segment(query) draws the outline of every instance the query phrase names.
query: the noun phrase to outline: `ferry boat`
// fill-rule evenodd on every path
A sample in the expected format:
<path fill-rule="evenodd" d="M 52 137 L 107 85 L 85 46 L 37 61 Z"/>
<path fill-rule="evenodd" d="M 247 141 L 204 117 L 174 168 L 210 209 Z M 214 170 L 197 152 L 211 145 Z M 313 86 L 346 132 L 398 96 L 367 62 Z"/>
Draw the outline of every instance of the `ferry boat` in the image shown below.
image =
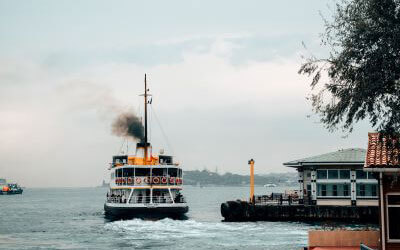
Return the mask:
<path fill-rule="evenodd" d="M 152 155 L 152 144 L 148 141 L 147 124 L 147 105 L 151 104 L 147 100 L 149 95 L 147 86 L 146 75 L 145 76 L 144 109 L 144 138 L 136 144 L 136 151 L 135 155 L 128 155 L 126 154 L 113 156 L 110 168 L 110 180 L 109 189 L 104 207 L 106 217 L 113 218 L 132 218 L 136 217 L 143 218 L 163 218 L 167 217 L 176 218 L 182 218 L 189 208 L 182 194 L 183 180 L 182 169 L 178 163 L 174 161 L 173 156 L 164 154 Z"/>
<path fill-rule="evenodd" d="M 0 195 L 8 195 L 17 194 L 21 194 L 23 193 L 23 189 L 16 183 L 7 183 L 6 179 L 0 179 Z"/>

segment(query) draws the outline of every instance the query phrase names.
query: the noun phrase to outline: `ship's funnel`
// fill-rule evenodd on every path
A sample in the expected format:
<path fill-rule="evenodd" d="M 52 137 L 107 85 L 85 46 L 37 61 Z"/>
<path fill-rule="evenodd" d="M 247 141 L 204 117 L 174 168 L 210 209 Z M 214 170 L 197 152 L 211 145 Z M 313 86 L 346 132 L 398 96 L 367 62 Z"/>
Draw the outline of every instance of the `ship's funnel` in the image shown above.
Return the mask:
<path fill-rule="evenodd" d="M 145 158 L 146 155 L 148 159 L 150 157 L 152 152 L 151 147 L 151 145 L 148 141 L 147 143 L 143 142 L 138 142 L 136 145 L 136 155 L 137 157 L 141 157 Z M 145 154 L 145 149 L 147 149 L 147 154 Z"/>

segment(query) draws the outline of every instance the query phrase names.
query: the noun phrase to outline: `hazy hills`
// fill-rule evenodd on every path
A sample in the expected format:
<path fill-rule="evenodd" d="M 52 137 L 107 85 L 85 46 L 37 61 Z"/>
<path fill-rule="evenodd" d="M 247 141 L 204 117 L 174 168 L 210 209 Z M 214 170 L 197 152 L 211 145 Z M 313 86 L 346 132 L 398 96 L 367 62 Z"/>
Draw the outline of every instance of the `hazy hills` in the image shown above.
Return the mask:
<path fill-rule="evenodd" d="M 184 184 L 187 185 L 222 185 L 226 186 L 233 185 L 237 186 L 238 185 L 249 185 L 250 179 L 249 175 L 242 175 L 229 173 L 221 174 L 213 172 L 206 170 L 199 171 L 198 169 L 194 171 L 184 171 Z M 264 185 L 268 183 L 275 184 L 279 186 L 290 186 L 297 185 L 297 173 L 270 173 L 272 174 L 260 175 L 255 175 L 255 185 Z"/>

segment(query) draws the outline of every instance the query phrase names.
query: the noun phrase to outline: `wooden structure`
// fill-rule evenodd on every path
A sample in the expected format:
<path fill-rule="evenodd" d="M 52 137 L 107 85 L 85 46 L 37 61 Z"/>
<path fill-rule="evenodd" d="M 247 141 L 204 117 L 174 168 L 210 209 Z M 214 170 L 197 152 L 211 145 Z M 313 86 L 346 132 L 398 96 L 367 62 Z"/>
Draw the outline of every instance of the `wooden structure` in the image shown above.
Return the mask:
<path fill-rule="evenodd" d="M 381 250 L 400 250 L 400 163 L 399 159 L 400 155 L 400 137 L 392 137 L 380 135 L 379 133 L 368 133 L 368 147 L 365 166 L 365 170 L 375 174 L 379 182 L 379 189 L 380 193 L 379 198 L 380 224 L 380 228 Z"/>
<path fill-rule="evenodd" d="M 311 250 L 326 249 L 324 250 L 343 249 L 352 249 L 356 250 L 360 249 L 360 245 L 362 244 L 370 248 L 376 249 L 379 244 L 379 231 L 360 231 L 338 230 L 331 231 L 317 230 L 313 230 L 308 232 L 308 249 Z"/>

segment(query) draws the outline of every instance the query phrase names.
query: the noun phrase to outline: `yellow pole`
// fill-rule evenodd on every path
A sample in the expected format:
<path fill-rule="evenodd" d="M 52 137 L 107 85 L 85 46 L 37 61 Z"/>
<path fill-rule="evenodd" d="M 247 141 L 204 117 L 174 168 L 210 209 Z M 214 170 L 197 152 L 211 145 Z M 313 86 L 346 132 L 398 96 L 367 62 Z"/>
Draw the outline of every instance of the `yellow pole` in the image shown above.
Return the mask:
<path fill-rule="evenodd" d="M 254 203 L 254 161 L 252 158 L 250 161 L 249 159 L 250 171 L 250 202 L 253 203 Z"/>

